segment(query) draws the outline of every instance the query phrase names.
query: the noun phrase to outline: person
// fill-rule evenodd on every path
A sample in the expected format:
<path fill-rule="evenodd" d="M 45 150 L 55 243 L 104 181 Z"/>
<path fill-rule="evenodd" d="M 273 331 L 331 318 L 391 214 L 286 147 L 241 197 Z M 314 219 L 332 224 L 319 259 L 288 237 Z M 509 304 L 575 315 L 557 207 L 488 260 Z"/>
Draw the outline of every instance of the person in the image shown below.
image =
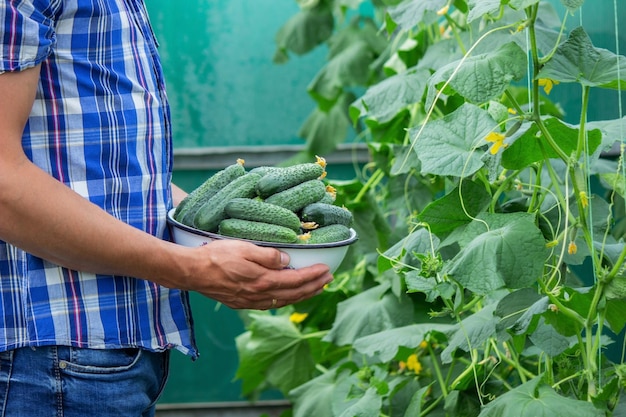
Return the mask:
<path fill-rule="evenodd" d="M 233 240 L 220 240 L 195 249 L 171 243 L 165 219 L 167 211 L 186 195 L 171 182 L 172 168 L 170 116 L 156 41 L 143 0 L 4 0 L 0 5 L 0 316 L 0 405 L 3 416 L 117 416 L 151 416 L 168 374 L 168 352 L 175 348 L 193 358 L 197 356 L 188 296 L 192 290 L 234 309 L 269 309 L 295 303 L 317 295 L 333 279 L 327 267 L 320 264 L 296 270 L 286 269 L 289 256 L 277 250 Z"/>

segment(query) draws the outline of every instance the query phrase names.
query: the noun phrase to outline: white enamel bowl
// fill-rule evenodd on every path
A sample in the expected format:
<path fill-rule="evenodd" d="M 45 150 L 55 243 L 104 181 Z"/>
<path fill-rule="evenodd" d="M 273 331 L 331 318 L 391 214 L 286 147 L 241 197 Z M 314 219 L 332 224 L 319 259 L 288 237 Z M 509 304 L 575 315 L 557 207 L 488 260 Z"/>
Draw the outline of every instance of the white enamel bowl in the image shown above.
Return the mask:
<path fill-rule="evenodd" d="M 273 247 L 278 249 L 290 255 L 290 268 L 299 268 L 319 263 L 327 264 L 332 272 L 336 271 L 346 255 L 349 245 L 355 242 L 358 238 L 354 229 L 351 229 L 351 235 L 348 239 L 341 241 L 323 244 L 291 244 L 264 242 L 241 239 L 255 244 L 260 246 Z M 225 239 L 236 239 L 229 237 L 192 228 L 177 221 L 172 217 L 175 209 L 171 209 L 168 214 L 167 221 L 171 231 L 174 242 L 183 246 L 194 247 L 204 245 L 214 240 Z"/>

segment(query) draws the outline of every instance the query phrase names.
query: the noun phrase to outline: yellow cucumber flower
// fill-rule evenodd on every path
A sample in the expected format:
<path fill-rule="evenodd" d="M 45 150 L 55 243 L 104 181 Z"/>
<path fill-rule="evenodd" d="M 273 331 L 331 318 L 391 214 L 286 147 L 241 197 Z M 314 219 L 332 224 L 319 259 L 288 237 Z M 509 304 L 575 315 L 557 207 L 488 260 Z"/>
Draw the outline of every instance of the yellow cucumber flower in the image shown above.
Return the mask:
<path fill-rule="evenodd" d="M 584 191 L 580 191 L 579 196 L 581 204 L 583 208 L 587 208 L 589 204 L 589 198 L 586 192 Z"/>
<path fill-rule="evenodd" d="M 570 241 L 568 245 L 568 254 L 572 255 L 577 253 L 577 246 L 575 242 L 574 241 Z"/>
<path fill-rule="evenodd" d="M 554 85 L 558 85 L 559 81 L 554 80 L 550 79 L 539 79 L 538 82 L 539 86 L 543 87 L 546 94 L 549 95 Z"/>
<path fill-rule="evenodd" d="M 421 373 L 423 367 L 418 358 L 416 354 L 412 354 L 407 358 L 406 367 L 413 372 L 418 375 Z"/>
<path fill-rule="evenodd" d="M 490 153 L 493 155 L 497 154 L 501 148 L 506 148 L 508 145 L 504 143 L 505 135 L 501 133 L 495 132 L 490 132 L 485 139 L 486 141 L 493 144 L 490 149 Z"/>
<path fill-rule="evenodd" d="M 289 319 L 292 323 L 297 324 L 301 323 L 308 317 L 308 313 L 301 313 L 295 312 L 290 315 Z"/>

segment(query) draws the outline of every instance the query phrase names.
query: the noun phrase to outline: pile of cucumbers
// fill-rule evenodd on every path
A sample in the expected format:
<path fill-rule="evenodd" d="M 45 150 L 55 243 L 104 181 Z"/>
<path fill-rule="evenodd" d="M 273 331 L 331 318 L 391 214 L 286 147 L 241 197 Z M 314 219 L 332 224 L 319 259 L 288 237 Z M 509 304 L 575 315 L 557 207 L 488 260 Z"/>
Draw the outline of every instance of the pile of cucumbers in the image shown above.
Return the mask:
<path fill-rule="evenodd" d="M 324 158 L 317 157 L 315 162 L 298 164 L 285 167 L 264 166 L 246 170 L 242 159 L 217 172 L 185 197 L 174 211 L 173 218 L 183 224 L 194 228 L 227 236 L 265 242 L 309 244 L 330 243 L 348 239 L 351 235 L 350 227 L 353 221 L 352 213 L 347 209 L 334 204 L 336 195 L 334 188 L 324 182 L 326 165 Z"/>

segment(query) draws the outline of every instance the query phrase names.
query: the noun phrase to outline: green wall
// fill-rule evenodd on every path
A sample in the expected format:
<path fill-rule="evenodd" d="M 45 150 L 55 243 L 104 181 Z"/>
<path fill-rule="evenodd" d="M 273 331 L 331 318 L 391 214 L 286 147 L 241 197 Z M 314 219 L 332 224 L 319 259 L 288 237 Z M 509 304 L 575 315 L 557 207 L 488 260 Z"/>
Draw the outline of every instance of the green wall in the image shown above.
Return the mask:
<path fill-rule="evenodd" d="M 177 147 L 263 145 L 272 144 L 303 144 L 302 140 L 296 137 L 297 130 L 315 105 L 306 93 L 306 87 L 317 71 L 325 53 L 322 49 L 304 57 L 296 57 L 283 66 L 271 63 L 275 48 L 274 35 L 282 24 L 299 9 L 295 0 L 186 0 L 182 2 L 167 0 L 145 0 L 160 47 L 172 110 L 175 143 Z"/>

